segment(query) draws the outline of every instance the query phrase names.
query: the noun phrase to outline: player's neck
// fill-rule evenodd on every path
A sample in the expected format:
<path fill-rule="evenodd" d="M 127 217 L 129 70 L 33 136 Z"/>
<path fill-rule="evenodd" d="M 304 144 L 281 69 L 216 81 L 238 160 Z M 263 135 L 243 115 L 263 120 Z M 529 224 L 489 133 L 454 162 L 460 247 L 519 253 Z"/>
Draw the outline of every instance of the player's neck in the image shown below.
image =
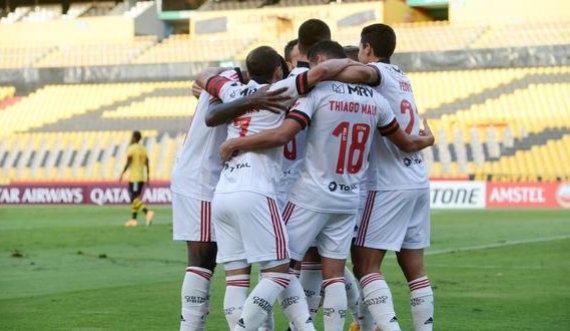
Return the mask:
<path fill-rule="evenodd" d="M 308 63 L 309 61 L 308 56 L 305 54 L 300 54 L 297 60 L 297 67 L 299 63 L 299 62 L 303 62 Z"/>

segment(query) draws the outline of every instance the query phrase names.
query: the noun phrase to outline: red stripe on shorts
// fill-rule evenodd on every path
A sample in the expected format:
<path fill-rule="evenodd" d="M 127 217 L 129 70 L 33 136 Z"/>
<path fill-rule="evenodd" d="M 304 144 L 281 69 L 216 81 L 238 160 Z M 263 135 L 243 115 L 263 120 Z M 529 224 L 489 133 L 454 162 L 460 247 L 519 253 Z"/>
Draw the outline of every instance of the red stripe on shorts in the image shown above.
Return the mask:
<path fill-rule="evenodd" d="M 355 244 L 357 246 L 363 246 L 365 242 L 367 229 L 369 224 L 371 213 L 373 209 L 376 193 L 376 191 L 369 191 L 366 203 L 357 237 Z"/>
<path fill-rule="evenodd" d="M 293 203 L 289 202 L 286 203 L 285 209 L 283 213 L 283 220 L 285 224 L 287 224 L 290 218 L 295 207 L 295 206 Z"/>
<path fill-rule="evenodd" d="M 201 212 L 200 229 L 200 242 L 211 242 L 211 202 L 207 201 L 201 201 L 201 207 L 200 214 Z"/>
<path fill-rule="evenodd" d="M 281 219 L 279 214 L 277 206 L 274 200 L 268 197 L 267 197 L 269 209 L 270 211 L 273 228 L 275 236 L 276 244 L 276 259 L 279 260 L 285 259 L 287 255 L 286 252 L 286 244 L 284 232 L 282 225 Z"/>

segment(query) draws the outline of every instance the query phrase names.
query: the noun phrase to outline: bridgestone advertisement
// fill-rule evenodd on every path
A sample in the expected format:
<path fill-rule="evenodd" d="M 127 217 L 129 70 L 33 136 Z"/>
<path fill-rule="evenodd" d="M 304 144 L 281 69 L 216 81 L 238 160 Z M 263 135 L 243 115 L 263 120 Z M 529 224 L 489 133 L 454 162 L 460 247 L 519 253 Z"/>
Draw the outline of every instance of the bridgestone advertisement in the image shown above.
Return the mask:
<path fill-rule="evenodd" d="M 486 205 L 486 182 L 470 181 L 433 181 L 430 183 L 431 203 L 431 208 L 438 209 L 483 209 Z"/>

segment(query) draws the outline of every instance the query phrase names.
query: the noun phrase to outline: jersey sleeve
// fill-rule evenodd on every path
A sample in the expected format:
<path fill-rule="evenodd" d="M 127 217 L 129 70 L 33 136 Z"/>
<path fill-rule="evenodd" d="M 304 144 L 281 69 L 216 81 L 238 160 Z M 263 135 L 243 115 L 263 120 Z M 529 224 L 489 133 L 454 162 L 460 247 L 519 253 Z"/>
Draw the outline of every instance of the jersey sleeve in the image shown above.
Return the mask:
<path fill-rule="evenodd" d="M 388 136 L 394 133 L 399 129 L 399 125 L 389 104 L 384 98 L 380 97 L 376 97 L 376 102 L 378 109 L 378 120 L 377 124 L 380 134 L 384 136 Z"/>
<path fill-rule="evenodd" d="M 383 72 L 384 68 L 381 66 L 375 63 L 372 63 L 368 64 L 368 66 L 374 69 L 377 73 L 378 77 L 377 81 L 367 84 L 372 87 L 376 87 L 380 86 L 383 80 Z"/>
<path fill-rule="evenodd" d="M 235 99 L 235 96 L 240 94 L 238 93 L 243 89 L 243 85 L 230 79 L 220 75 L 218 75 L 210 78 L 207 82 L 206 87 L 206 91 L 212 96 L 219 99 L 223 102 L 227 102 Z"/>
<path fill-rule="evenodd" d="M 274 83 L 270 88 L 269 91 L 272 91 L 285 87 L 288 89 L 282 94 L 291 98 L 296 98 L 306 94 L 310 91 L 308 83 L 308 70 L 295 76 L 292 76 Z"/>
<path fill-rule="evenodd" d="M 298 99 L 296 103 L 292 106 L 290 111 L 287 114 L 286 118 L 295 120 L 300 124 L 303 130 L 310 125 L 311 119 L 313 117 L 316 107 L 314 99 L 313 93 L 311 93 Z"/>

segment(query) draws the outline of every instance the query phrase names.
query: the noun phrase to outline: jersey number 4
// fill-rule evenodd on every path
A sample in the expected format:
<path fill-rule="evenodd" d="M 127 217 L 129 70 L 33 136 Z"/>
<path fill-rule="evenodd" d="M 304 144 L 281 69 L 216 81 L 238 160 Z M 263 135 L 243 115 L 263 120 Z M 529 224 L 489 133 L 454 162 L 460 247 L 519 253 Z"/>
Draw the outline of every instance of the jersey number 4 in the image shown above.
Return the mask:
<path fill-rule="evenodd" d="M 340 123 L 333 131 L 332 135 L 336 137 L 340 137 L 340 141 L 338 159 L 336 167 L 336 172 L 342 175 L 345 171 L 345 165 L 348 173 L 357 173 L 361 168 L 363 164 L 366 145 L 370 135 L 370 127 L 368 124 L 360 123 L 353 124 L 351 129 L 350 123 L 345 121 Z M 350 145 L 348 140 L 350 135 Z M 347 159 L 347 153 L 348 155 L 348 162 Z"/>

